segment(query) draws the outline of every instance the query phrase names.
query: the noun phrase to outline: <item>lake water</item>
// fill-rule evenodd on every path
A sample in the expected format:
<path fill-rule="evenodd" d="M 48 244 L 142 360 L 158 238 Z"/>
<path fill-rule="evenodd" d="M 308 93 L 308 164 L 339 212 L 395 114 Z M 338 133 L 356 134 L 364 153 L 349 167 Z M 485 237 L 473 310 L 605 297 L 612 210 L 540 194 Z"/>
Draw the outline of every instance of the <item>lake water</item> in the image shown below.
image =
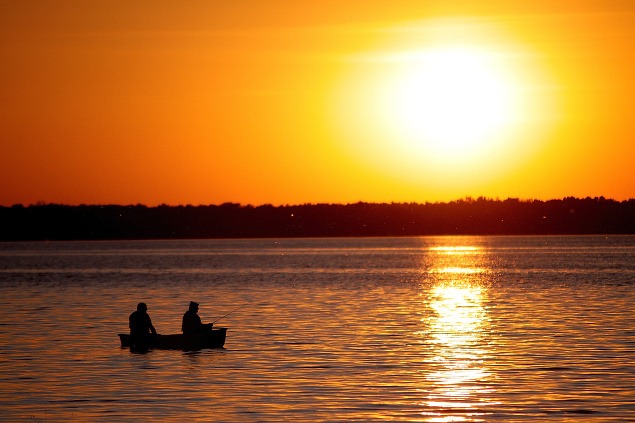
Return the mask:
<path fill-rule="evenodd" d="M 109 421 L 324 422 L 379 421 L 430 422 L 465 421 L 635 421 L 635 236 L 576 237 L 457 237 L 76 242 L 0 243 L 0 421 Z M 190 300 L 199 301 L 202 321 L 212 321 L 243 305 L 215 325 L 229 327 L 225 349 L 190 352 L 157 350 L 138 355 L 120 347 L 117 333 L 128 332 L 127 319 L 139 301 L 145 301 L 159 333 L 179 333 L 181 317 Z"/>

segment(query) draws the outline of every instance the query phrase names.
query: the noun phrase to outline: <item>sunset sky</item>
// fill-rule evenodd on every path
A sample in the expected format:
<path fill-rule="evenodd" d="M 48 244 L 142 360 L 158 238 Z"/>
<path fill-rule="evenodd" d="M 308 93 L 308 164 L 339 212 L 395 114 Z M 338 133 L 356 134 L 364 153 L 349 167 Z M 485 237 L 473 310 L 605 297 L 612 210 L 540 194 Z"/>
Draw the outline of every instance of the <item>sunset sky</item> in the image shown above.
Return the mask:
<path fill-rule="evenodd" d="M 540 199 L 599 196 L 620 200 L 635 198 L 635 1 L 600 0 L 518 1 L 485 0 L 299 1 L 295 0 L 131 1 L 91 1 L 5 0 L 0 5 L 0 205 L 44 203 L 91 204 L 267 204 L 448 201 L 468 197 Z"/>

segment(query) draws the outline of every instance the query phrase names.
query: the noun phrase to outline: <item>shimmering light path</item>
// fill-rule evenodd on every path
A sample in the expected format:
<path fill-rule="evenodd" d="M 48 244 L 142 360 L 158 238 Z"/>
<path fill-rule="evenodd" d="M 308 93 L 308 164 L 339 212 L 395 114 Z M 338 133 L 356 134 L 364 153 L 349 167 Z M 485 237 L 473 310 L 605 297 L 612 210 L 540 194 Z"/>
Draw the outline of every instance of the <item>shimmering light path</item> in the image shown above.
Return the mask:
<path fill-rule="evenodd" d="M 634 388 L 635 320 L 631 307 L 635 299 L 635 237 L 451 237 L 437 238 L 32 243 L 0 244 L 0 421 L 124 421 L 143 420 L 255 422 L 300 421 L 406 421 L 438 422 L 461 421 L 622 421 L 635 418 Z M 127 331 L 127 316 L 140 300 L 146 301 L 155 326 L 162 334 L 179 332 L 180 318 L 190 300 L 200 301 L 202 318 L 209 322 L 246 303 L 245 307 L 219 322 L 229 328 L 226 349 L 197 352 L 157 351 L 137 355 L 119 347 L 116 333 Z"/>

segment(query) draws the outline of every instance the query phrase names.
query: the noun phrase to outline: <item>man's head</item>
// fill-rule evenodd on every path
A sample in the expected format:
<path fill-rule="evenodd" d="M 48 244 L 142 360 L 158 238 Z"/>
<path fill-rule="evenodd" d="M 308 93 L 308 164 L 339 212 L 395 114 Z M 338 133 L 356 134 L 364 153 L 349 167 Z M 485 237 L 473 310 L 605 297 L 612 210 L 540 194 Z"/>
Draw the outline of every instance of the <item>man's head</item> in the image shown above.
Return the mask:
<path fill-rule="evenodd" d="M 143 302 L 139 302 L 137 306 L 137 311 L 142 312 L 146 312 L 147 310 L 147 305 Z"/>
<path fill-rule="evenodd" d="M 189 310 L 195 312 L 197 312 L 199 308 L 199 304 L 193 301 L 191 301 L 189 305 Z"/>

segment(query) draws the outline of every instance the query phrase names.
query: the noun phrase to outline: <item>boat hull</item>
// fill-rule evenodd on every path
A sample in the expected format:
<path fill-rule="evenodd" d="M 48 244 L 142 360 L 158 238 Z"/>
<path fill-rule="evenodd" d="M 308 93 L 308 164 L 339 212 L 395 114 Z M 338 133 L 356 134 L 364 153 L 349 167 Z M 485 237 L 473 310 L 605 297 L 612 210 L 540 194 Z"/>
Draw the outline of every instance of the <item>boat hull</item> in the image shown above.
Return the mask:
<path fill-rule="evenodd" d="M 122 348 L 129 347 L 133 349 L 174 349 L 179 350 L 192 351 L 210 348 L 223 348 L 225 341 L 227 328 L 216 328 L 206 332 L 194 335 L 173 334 L 163 335 L 154 335 L 150 336 L 141 344 L 135 344 L 132 337 L 128 334 L 118 334 L 120 339 Z"/>

